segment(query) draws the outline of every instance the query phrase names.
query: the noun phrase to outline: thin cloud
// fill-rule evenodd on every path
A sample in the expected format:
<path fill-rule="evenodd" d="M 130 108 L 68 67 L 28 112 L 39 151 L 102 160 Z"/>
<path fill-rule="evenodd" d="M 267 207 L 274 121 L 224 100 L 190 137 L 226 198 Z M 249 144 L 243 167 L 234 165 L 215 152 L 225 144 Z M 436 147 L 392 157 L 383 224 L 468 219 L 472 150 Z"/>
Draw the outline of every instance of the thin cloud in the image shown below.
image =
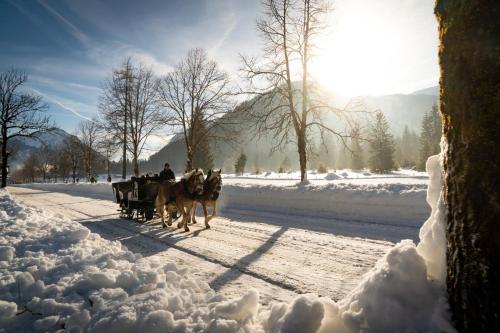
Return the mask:
<path fill-rule="evenodd" d="M 79 83 L 63 81 L 45 77 L 43 77 L 36 75 L 31 75 L 30 78 L 31 80 L 35 81 L 52 86 L 53 87 L 57 88 L 62 86 L 71 88 L 75 88 L 96 92 L 101 92 L 101 88 L 93 86 L 83 84 Z"/>
<path fill-rule="evenodd" d="M 208 51 L 211 55 L 215 53 L 222 47 L 233 31 L 236 25 L 236 22 L 233 15 L 230 23 L 228 27 L 224 32 L 222 36 L 214 45 L 210 47 Z"/>
<path fill-rule="evenodd" d="M 31 90 L 43 97 L 52 103 L 53 103 L 66 110 L 71 112 L 77 116 L 85 120 L 92 121 L 94 121 L 92 119 L 83 115 L 74 109 L 66 105 L 61 102 L 56 98 L 47 94 L 43 93 L 36 89 L 32 88 L 31 89 Z"/>
<path fill-rule="evenodd" d="M 63 16 L 50 6 L 48 4 L 41 0 L 37 0 L 38 3 L 42 6 L 52 15 L 60 22 L 64 24 L 65 26 L 69 28 L 69 32 L 78 40 L 83 44 L 88 47 L 90 41 L 89 37 L 75 26 L 75 25 L 70 22 Z"/>

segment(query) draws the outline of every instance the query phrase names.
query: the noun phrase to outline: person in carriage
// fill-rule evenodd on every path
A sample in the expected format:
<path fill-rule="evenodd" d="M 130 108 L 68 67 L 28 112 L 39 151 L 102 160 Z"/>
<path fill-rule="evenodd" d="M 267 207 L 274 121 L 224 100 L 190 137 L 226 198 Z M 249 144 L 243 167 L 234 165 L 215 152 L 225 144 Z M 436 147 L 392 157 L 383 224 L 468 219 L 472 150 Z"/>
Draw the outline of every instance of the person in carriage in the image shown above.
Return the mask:
<path fill-rule="evenodd" d="M 170 169 L 170 167 L 169 163 L 165 163 L 164 168 L 159 175 L 161 183 L 162 182 L 170 180 L 174 180 L 175 182 L 175 176 L 174 172 Z"/>

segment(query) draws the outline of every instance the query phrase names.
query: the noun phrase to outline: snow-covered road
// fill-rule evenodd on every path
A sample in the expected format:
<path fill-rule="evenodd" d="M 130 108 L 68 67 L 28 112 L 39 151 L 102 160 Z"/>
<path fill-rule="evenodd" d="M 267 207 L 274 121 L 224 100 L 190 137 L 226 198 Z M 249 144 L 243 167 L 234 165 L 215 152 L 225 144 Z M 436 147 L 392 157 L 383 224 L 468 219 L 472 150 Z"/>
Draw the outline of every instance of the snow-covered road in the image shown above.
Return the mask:
<path fill-rule="evenodd" d="M 107 239 L 120 241 L 132 251 L 140 253 L 145 257 L 173 259 L 190 267 L 195 275 L 208 282 L 212 288 L 227 296 L 239 295 L 243 289 L 254 287 L 260 291 L 262 305 L 274 301 L 291 301 L 297 294 L 310 293 L 330 297 L 335 300 L 341 299 L 358 284 L 362 277 L 393 244 L 400 239 L 418 237 L 418 227 L 376 223 L 335 220 L 318 217 L 312 218 L 267 212 L 225 208 L 219 217 L 212 222 L 212 229 L 206 231 L 201 225 L 192 227 L 189 233 L 172 228 L 162 229 L 157 218 L 146 225 L 118 218 L 116 203 L 101 196 L 82 193 L 64 193 L 38 188 L 10 187 L 8 191 L 23 203 L 56 213 L 82 224 Z"/>

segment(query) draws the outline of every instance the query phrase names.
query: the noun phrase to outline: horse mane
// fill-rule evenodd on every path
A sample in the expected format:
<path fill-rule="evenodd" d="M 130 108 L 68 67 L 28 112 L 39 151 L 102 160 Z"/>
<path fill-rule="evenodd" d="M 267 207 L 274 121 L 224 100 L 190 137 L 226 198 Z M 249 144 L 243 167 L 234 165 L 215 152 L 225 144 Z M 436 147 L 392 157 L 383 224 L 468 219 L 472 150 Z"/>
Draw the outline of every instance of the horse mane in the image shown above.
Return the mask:
<path fill-rule="evenodd" d="M 194 169 L 184 174 L 181 178 L 185 180 L 189 180 L 193 175 L 197 173 L 201 173 L 202 176 L 204 176 L 204 174 L 202 170 L 200 169 Z"/>
<path fill-rule="evenodd" d="M 196 170 L 191 170 L 191 171 L 184 174 L 181 178 L 187 180 L 191 178 L 195 171 Z"/>

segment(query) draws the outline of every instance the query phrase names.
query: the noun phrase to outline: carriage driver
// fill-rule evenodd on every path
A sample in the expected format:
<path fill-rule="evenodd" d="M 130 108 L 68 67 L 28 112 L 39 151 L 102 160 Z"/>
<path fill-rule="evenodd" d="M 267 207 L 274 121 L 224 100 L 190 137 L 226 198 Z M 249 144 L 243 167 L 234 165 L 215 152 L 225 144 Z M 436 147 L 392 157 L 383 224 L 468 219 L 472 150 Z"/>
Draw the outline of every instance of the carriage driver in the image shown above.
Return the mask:
<path fill-rule="evenodd" d="M 170 167 L 169 163 L 165 163 L 164 168 L 160 173 L 159 175 L 160 179 L 160 181 L 164 181 L 173 180 L 175 181 L 175 177 L 174 173 L 170 168 Z"/>

